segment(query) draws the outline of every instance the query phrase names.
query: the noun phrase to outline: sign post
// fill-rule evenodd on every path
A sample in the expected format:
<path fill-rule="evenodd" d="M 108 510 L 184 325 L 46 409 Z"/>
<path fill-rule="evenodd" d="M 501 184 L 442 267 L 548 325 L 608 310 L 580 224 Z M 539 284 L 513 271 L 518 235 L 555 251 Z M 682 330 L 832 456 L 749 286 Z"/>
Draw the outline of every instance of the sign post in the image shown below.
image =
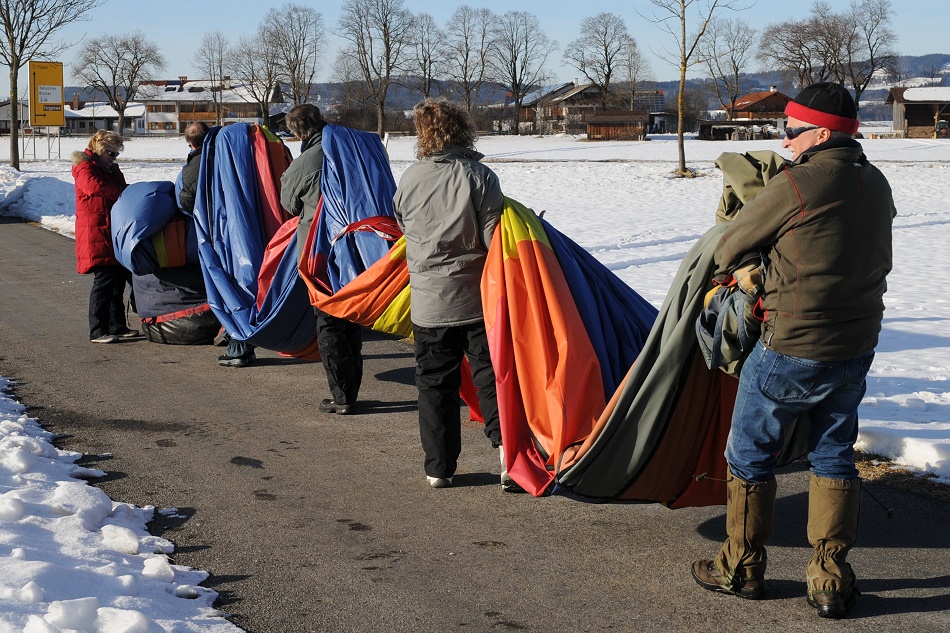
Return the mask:
<path fill-rule="evenodd" d="M 65 125 L 65 109 L 63 79 L 63 64 L 59 62 L 45 62 L 29 61 L 30 94 L 30 127 L 61 127 Z"/>
<path fill-rule="evenodd" d="M 58 140 L 61 127 L 65 127 L 65 108 L 63 78 L 63 66 L 62 62 L 42 61 L 29 61 L 30 102 L 30 125 L 35 135 L 35 128 L 41 127 L 45 128 L 48 147 L 48 156 L 51 157 L 51 129 L 55 130 Z"/>

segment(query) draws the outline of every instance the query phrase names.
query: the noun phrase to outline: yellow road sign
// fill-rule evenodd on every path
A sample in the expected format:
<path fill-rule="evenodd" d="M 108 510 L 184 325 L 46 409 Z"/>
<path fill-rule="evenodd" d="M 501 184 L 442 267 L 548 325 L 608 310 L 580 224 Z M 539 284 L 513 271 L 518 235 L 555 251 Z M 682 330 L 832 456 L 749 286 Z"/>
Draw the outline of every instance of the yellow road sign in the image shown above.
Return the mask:
<path fill-rule="evenodd" d="M 65 109 L 63 79 L 63 64 L 58 62 L 29 61 L 30 102 L 30 127 L 65 127 Z"/>

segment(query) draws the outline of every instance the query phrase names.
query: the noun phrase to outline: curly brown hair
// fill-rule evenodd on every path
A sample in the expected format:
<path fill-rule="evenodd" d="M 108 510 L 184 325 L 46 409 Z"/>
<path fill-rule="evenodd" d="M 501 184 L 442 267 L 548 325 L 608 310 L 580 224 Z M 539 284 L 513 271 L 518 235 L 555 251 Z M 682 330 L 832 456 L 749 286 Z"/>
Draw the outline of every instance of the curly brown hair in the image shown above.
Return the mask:
<path fill-rule="evenodd" d="M 416 156 L 420 159 L 430 156 L 449 147 L 456 146 L 474 149 L 474 144 L 477 137 L 474 125 L 467 111 L 459 104 L 442 99 L 427 98 L 413 108 L 417 134 L 418 138 Z"/>

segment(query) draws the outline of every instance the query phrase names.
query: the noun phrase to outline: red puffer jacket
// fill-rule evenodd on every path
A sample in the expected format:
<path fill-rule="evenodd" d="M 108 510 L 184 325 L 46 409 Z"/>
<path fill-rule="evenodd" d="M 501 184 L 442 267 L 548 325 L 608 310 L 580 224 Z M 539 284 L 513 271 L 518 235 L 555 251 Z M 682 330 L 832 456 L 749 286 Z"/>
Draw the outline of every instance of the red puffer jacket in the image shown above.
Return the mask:
<path fill-rule="evenodd" d="M 77 271 L 81 274 L 89 273 L 94 266 L 107 265 L 119 265 L 114 253 L 111 234 L 110 212 L 113 205 L 127 185 L 125 179 L 118 166 L 113 163 L 111 173 L 101 166 L 92 152 L 87 149 L 82 152 L 74 152 L 72 174 L 74 178 L 76 195 L 75 236 L 77 264 Z"/>

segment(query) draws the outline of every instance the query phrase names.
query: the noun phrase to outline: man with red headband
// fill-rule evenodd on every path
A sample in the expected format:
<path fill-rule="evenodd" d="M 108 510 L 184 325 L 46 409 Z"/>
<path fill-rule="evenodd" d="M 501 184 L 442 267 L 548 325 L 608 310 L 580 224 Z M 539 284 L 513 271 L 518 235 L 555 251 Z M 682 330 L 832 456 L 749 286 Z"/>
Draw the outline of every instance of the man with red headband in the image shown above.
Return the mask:
<path fill-rule="evenodd" d="M 807 533 L 815 552 L 806 569 L 807 601 L 824 618 L 839 618 L 851 611 L 858 594 L 854 573 L 845 558 L 857 539 L 861 484 L 853 458 L 858 429 L 857 410 L 866 390 L 866 380 L 882 324 L 887 275 L 892 266 L 892 220 L 896 213 L 890 186 L 880 171 L 869 163 L 854 136 L 858 126 L 856 105 L 849 92 L 837 83 L 818 83 L 807 87 L 785 108 L 788 119 L 783 147 L 791 149 L 793 161 L 740 210 L 714 251 L 718 276 L 732 273 L 746 254 L 760 249 L 767 259 L 763 301 L 766 316 L 761 338 L 743 365 L 725 456 L 729 466 L 726 523 L 728 537 L 715 559 L 694 561 L 691 574 L 702 588 L 750 599 L 765 597 L 766 543 L 772 530 L 776 489 L 776 461 L 801 414 L 806 413 L 809 421 L 807 456 L 811 469 Z"/>

